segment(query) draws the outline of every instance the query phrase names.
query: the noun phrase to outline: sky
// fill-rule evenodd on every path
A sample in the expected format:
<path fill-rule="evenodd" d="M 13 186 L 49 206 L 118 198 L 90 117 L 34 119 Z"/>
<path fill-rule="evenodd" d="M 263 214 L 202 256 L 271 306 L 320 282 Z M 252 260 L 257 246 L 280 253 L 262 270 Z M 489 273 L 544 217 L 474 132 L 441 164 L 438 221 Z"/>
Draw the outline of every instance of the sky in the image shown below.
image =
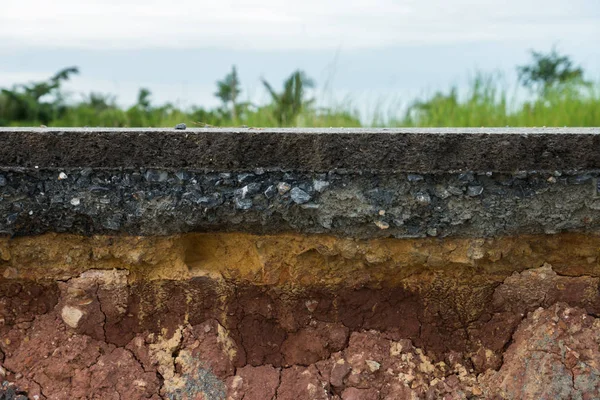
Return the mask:
<path fill-rule="evenodd" d="M 511 85 L 516 81 L 515 66 L 529 61 L 529 49 L 548 51 L 554 46 L 583 66 L 591 79 L 600 79 L 600 0 L 506 0 L 502 1 L 462 0 L 305 0 L 301 1 L 273 0 L 223 1 L 169 0 L 3 0 L 0 16 L 0 87 L 36 80 L 44 80 L 63 67 L 77 65 L 81 72 L 66 88 L 76 97 L 91 91 L 115 94 L 120 105 L 134 103 L 139 87 L 149 87 L 157 104 L 168 101 L 186 107 L 195 104 L 214 107 L 219 102 L 214 96 L 215 84 L 236 64 L 240 75 L 244 97 L 256 102 L 266 101 L 267 95 L 259 82 L 262 77 L 277 86 L 298 67 L 304 70 L 317 82 L 317 97 L 321 103 L 352 103 L 366 113 L 384 103 L 392 110 L 399 104 L 453 85 L 463 86 L 476 71 L 497 72 Z"/>

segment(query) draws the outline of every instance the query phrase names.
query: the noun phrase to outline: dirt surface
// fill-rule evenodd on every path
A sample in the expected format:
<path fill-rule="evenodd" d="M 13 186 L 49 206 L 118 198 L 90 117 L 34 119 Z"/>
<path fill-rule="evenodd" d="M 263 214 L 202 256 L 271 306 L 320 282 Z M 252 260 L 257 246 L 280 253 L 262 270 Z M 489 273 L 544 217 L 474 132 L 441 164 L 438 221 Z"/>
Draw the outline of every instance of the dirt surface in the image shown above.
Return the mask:
<path fill-rule="evenodd" d="M 600 238 L 573 235 L 509 238 L 493 240 L 376 240 L 364 242 L 324 237 L 280 236 L 198 235 L 165 238 L 81 237 L 63 235 L 10 239 L 0 243 L 0 372 L 5 382 L 0 395 L 13 400 L 24 393 L 31 399 L 400 399 L 483 399 L 597 398 L 600 386 L 599 285 L 598 252 Z"/>
<path fill-rule="evenodd" d="M 173 129 L 136 129 L 0 128 L 0 167 L 41 168 L 95 167 L 104 168 L 185 168 L 232 172 L 248 171 L 258 167 L 302 171 L 325 172 L 337 169 L 386 172 L 399 171 L 422 173 L 457 171 L 496 172 L 512 172 L 516 170 L 554 171 L 596 169 L 600 168 L 600 154 L 590 150 L 598 147 L 600 141 L 599 128 L 475 128 L 326 129 L 322 128 L 276 129 L 233 128 L 225 129 L 189 129 L 183 132 Z"/>

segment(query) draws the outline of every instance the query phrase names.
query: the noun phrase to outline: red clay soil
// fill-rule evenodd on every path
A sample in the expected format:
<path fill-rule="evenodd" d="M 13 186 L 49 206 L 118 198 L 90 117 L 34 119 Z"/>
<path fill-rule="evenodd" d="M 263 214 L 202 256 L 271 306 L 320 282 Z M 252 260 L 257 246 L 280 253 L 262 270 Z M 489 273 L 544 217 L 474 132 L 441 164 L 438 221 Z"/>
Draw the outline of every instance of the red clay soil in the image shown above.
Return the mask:
<path fill-rule="evenodd" d="M 93 269 L 93 261 L 79 274 L 37 280 L 20 276 L 20 269 L 32 272 L 36 261 L 50 272 L 48 247 L 26 260 L 15 247 L 4 253 L 4 270 L 0 285 L 0 372 L 5 382 L 0 389 L 0 399 L 114 399 L 230 399 L 234 400 L 293 399 L 543 399 L 572 398 L 591 399 L 600 397 L 600 296 L 596 260 L 581 274 L 582 260 L 592 260 L 588 251 L 581 247 L 570 250 L 574 276 L 558 275 L 569 268 L 554 255 L 546 253 L 559 267 L 547 264 L 509 273 L 476 264 L 458 271 L 453 267 L 427 268 L 403 278 L 401 285 L 370 281 L 359 284 L 349 274 L 347 286 L 259 284 L 220 278 L 210 274 L 182 279 L 133 279 L 140 271 L 130 267 L 119 269 Z M 482 253 L 466 247 L 475 260 L 489 260 L 494 253 L 489 248 Z M 522 257 L 536 258 L 536 250 Z M 54 273 L 68 268 L 56 266 Z"/>

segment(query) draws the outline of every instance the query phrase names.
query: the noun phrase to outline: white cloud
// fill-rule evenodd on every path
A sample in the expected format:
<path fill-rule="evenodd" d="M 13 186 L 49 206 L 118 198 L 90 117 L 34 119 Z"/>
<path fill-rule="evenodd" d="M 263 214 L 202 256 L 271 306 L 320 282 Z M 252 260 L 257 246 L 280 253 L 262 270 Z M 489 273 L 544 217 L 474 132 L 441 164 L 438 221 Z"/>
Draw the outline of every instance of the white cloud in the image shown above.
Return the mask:
<path fill-rule="evenodd" d="M 479 0 L 333 0 L 308 0 L 300 1 L 278 0 L 173 0 L 168 2 L 155 0 L 3 0 L 0 22 L 0 47 L 27 46 L 82 48 L 164 48 L 213 47 L 239 49 L 276 49 L 371 48 L 400 45 L 441 44 L 486 40 L 536 40 L 550 37 L 589 40 L 600 36 L 600 7 L 597 0 L 505 0 L 501 2 L 487 2 Z"/>

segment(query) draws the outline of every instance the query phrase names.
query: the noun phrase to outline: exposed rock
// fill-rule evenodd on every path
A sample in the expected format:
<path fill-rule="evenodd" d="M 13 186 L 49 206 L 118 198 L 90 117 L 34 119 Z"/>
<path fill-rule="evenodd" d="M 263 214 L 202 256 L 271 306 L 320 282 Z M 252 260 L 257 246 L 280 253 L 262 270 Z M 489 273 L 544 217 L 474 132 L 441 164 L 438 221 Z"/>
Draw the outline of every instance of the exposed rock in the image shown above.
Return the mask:
<path fill-rule="evenodd" d="M 291 189 L 291 185 L 285 182 L 279 182 L 277 185 L 278 192 L 281 196 L 282 195 L 290 191 Z"/>
<path fill-rule="evenodd" d="M 330 182 L 321 180 L 314 180 L 313 182 L 313 186 L 316 191 L 320 193 L 321 192 L 323 192 L 326 188 L 330 186 Z"/>
<path fill-rule="evenodd" d="M 291 197 L 293 201 L 297 204 L 302 204 L 307 202 L 310 201 L 311 197 L 307 192 L 297 187 L 295 187 L 291 189 Z"/>
<path fill-rule="evenodd" d="M 77 328 L 82 317 L 84 313 L 80 309 L 66 305 L 62 308 L 61 315 L 62 318 L 65 323 L 72 328 Z"/>
<path fill-rule="evenodd" d="M 529 314 L 527 318 L 519 327 L 513 336 L 513 341 L 504 355 L 504 361 L 499 371 L 489 370 L 481 380 L 485 388 L 486 397 L 496 396 L 507 399 L 521 399 L 596 398 L 600 397 L 600 320 L 590 316 L 582 309 L 570 307 L 562 302 L 547 309 L 540 308 Z"/>

